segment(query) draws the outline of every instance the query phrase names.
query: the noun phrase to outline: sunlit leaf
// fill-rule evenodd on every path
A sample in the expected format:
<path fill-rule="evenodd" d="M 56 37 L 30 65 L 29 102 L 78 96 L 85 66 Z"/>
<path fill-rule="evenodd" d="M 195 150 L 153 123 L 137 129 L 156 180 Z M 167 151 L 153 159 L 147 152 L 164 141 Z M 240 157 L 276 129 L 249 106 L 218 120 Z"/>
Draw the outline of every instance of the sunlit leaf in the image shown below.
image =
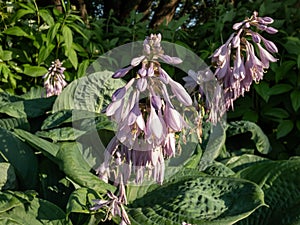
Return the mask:
<path fill-rule="evenodd" d="M 38 77 L 46 74 L 48 71 L 45 67 L 37 66 L 24 65 L 24 74 L 25 74 L 32 77 Z"/>

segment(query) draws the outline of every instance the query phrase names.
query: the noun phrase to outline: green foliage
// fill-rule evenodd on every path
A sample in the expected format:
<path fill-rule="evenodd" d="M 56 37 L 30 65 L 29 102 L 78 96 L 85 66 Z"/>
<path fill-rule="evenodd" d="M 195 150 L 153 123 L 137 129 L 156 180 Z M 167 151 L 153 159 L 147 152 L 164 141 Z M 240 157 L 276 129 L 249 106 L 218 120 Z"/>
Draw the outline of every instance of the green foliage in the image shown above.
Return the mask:
<path fill-rule="evenodd" d="M 102 54 L 113 48 L 132 41 L 140 41 L 151 32 L 161 32 L 164 40 L 179 44 L 201 56 L 209 64 L 209 55 L 226 40 L 232 31 L 232 24 L 241 20 L 255 9 L 263 16 L 270 16 L 275 19 L 274 25 L 280 32 L 272 37 L 279 49 L 278 62 L 273 64 L 261 83 L 257 84 L 242 98 L 236 101 L 234 112 L 228 112 L 229 123 L 225 126 L 212 127 L 204 123 L 203 132 L 203 143 L 181 144 L 182 154 L 195 150 L 181 166 L 172 161 L 166 167 L 166 180 L 162 186 L 146 182 L 139 186 L 127 184 L 128 204 L 126 209 L 133 224 L 180 224 L 184 222 L 195 224 L 277 224 L 291 225 L 299 223 L 299 209 L 300 187 L 298 175 L 300 162 L 297 157 L 289 160 L 275 160 L 299 154 L 300 134 L 300 90 L 299 73 L 300 65 L 299 6 L 295 0 L 281 1 L 217 1 L 206 6 L 200 17 L 192 13 L 178 17 L 167 24 L 163 24 L 155 30 L 148 29 L 149 22 L 142 14 L 133 12 L 123 22 L 109 14 L 107 18 L 91 18 L 90 23 L 86 25 L 75 10 L 63 1 L 64 14 L 52 7 L 38 8 L 35 1 L 27 2 L 15 1 L 12 13 L 0 9 L 0 201 L 0 224 L 106 224 L 106 207 L 94 212 L 89 211 L 94 199 L 107 200 L 106 191 L 116 192 L 115 187 L 100 180 L 93 171 L 100 163 L 100 157 L 116 126 L 101 111 L 108 105 L 112 93 L 125 82 L 110 79 L 112 72 L 104 70 L 96 60 Z M 58 97 L 42 98 L 42 78 L 54 59 L 60 59 L 66 69 L 65 75 L 69 84 Z M 183 72 L 166 66 L 172 77 L 180 82 Z M 6 3 L 0 2 L 1 8 Z M 185 54 L 179 50 L 177 54 Z"/>

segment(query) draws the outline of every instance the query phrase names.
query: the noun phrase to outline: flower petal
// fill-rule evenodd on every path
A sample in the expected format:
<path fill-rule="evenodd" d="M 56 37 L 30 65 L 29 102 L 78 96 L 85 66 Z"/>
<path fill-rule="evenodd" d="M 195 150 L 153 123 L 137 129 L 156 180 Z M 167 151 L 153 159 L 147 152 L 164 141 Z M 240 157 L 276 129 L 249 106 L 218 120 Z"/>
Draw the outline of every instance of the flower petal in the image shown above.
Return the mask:
<path fill-rule="evenodd" d="M 181 84 L 171 79 L 170 78 L 169 82 L 172 91 L 175 95 L 178 100 L 186 106 L 188 106 L 192 105 L 192 100 L 190 96 Z"/>

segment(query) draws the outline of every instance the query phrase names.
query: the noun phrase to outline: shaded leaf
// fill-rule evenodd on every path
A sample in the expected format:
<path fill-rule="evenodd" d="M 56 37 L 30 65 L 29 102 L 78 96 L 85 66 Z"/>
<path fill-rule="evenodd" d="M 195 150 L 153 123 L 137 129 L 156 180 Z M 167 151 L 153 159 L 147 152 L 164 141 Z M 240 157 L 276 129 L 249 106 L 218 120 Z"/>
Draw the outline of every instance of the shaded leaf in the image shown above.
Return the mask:
<path fill-rule="evenodd" d="M 69 198 L 69 199 L 66 210 L 68 216 L 71 213 L 85 213 L 89 214 L 92 212 L 88 209 L 94 204 L 93 200 L 97 199 L 101 199 L 100 195 L 94 190 L 93 189 L 85 188 L 79 188 L 72 192 L 72 193 Z"/>
<path fill-rule="evenodd" d="M 56 157 L 60 160 L 60 168 L 64 171 L 66 175 L 76 183 L 83 187 L 87 187 L 99 192 L 106 193 L 108 189 L 113 192 L 115 191 L 115 187 L 109 184 L 108 184 L 101 180 L 96 176 L 91 173 L 90 170 L 91 169 L 87 163 L 83 158 L 78 148 L 80 148 L 79 143 L 74 142 L 72 143 L 63 143 Z"/>
<path fill-rule="evenodd" d="M 260 224 L 269 225 L 286 225 L 299 224 L 300 220 L 299 201 L 300 203 L 300 179 L 299 175 L 300 169 L 300 162 L 299 158 L 291 160 L 273 161 L 267 161 L 251 166 L 240 171 L 237 175 L 237 177 L 244 178 L 256 183 L 261 187 L 265 194 L 265 203 L 271 207 L 263 207 L 259 209 L 247 218 L 236 224 L 256 225 L 258 220 Z"/>
<path fill-rule="evenodd" d="M 293 121 L 289 120 L 284 120 L 280 122 L 277 128 L 276 137 L 278 139 L 285 136 L 291 132 L 294 126 L 294 125 Z"/>
<path fill-rule="evenodd" d="M 51 159 L 55 161 L 55 155 L 56 157 L 58 150 L 59 152 L 59 146 L 55 144 L 45 140 L 29 132 L 19 129 L 15 129 L 14 132 L 15 133 L 20 137 L 25 140 L 25 141 L 36 149 L 41 151 L 47 156 Z"/>
<path fill-rule="evenodd" d="M 212 126 L 212 130 L 209 136 L 206 144 L 205 147 L 201 148 L 205 149 L 199 164 L 199 169 L 201 170 L 205 170 L 207 166 L 208 166 L 213 163 L 214 159 L 216 159 L 219 155 L 220 154 L 222 149 L 225 144 L 226 136 L 226 131 L 224 127 L 219 123 L 215 126 Z"/>
<path fill-rule="evenodd" d="M 227 160 L 226 161 L 225 165 L 229 168 L 235 172 L 237 172 L 240 170 L 250 166 L 254 164 L 263 162 L 268 160 L 269 159 L 265 158 L 255 155 L 249 154 L 244 154 L 240 156 L 234 156 Z"/>
<path fill-rule="evenodd" d="M 271 148 L 270 143 L 267 136 L 264 133 L 259 126 L 252 122 L 248 121 L 237 121 L 235 122 L 230 122 L 228 125 L 227 131 L 227 135 L 228 137 L 236 135 L 243 133 L 249 132 L 252 134 L 251 138 L 254 142 L 258 151 L 264 154 L 266 154 L 270 152 Z"/>
<path fill-rule="evenodd" d="M 29 145 L 19 140 L 13 133 L 2 128 L 0 128 L 0 150 L 2 157 L 4 156 L 5 158 L 14 168 L 22 189 L 30 189 L 35 187 L 37 179 L 37 159 Z"/>
<path fill-rule="evenodd" d="M 12 190 L 16 188 L 17 186 L 17 181 L 15 172 L 13 167 L 10 163 L 2 162 L 0 164 L 0 190 Z"/>
<path fill-rule="evenodd" d="M 281 108 L 272 108 L 264 112 L 264 115 L 276 118 L 283 119 L 289 117 L 289 113 L 285 110 Z"/>
<path fill-rule="evenodd" d="M 27 193 L 18 192 L 14 192 L 8 191 L 10 192 L 0 193 L 0 199 L 6 198 L 14 200 L 14 204 L 11 204 L 11 210 L 0 213 L 0 220 L 1 224 L 15 224 L 22 225 L 26 224 L 37 225 L 47 224 L 56 225 L 71 225 L 72 223 L 66 217 L 65 213 L 58 207 L 52 203 L 48 201 L 42 199 L 36 198 L 35 193 L 25 192 Z M 3 204 L 3 201 L 0 202 Z"/>
<path fill-rule="evenodd" d="M 86 132 L 81 130 L 75 129 L 72 127 L 64 127 L 60 128 L 54 129 L 47 131 L 39 131 L 35 133 L 37 136 L 50 139 L 55 142 L 60 141 L 74 141 Z"/>
<path fill-rule="evenodd" d="M 251 182 L 245 180 L 230 178 L 220 178 L 205 176 L 197 176 L 193 178 L 183 179 L 173 183 L 168 183 L 159 188 L 149 192 L 141 198 L 134 201 L 129 207 L 129 213 L 132 224 L 180 224 L 184 221 L 193 224 L 204 224 L 208 225 L 215 224 L 221 224 L 223 225 L 232 224 L 246 217 L 258 208 L 264 205 L 263 196 L 263 192 L 258 186 Z"/>
<path fill-rule="evenodd" d="M 53 96 L 48 98 L 28 99 L 19 99 L 11 101 L 9 100 L 3 104 L 0 104 L 0 113 L 3 113 L 16 118 L 33 118 L 44 115 L 47 111 L 51 110 L 53 104 L 57 96 Z"/>
<path fill-rule="evenodd" d="M 300 90 L 295 90 L 291 92 L 290 96 L 292 105 L 294 110 L 297 112 L 300 107 Z"/>
<path fill-rule="evenodd" d="M 289 84 L 277 84 L 275 85 L 268 90 L 268 94 L 271 95 L 275 95 L 284 93 L 288 92 L 293 89 L 293 86 Z"/>
<path fill-rule="evenodd" d="M 14 128 L 18 128 L 30 131 L 30 126 L 27 119 L 25 118 L 2 118 L 4 119 L 0 119 L 0 127 L 7 130 L 10 130 Z"/>

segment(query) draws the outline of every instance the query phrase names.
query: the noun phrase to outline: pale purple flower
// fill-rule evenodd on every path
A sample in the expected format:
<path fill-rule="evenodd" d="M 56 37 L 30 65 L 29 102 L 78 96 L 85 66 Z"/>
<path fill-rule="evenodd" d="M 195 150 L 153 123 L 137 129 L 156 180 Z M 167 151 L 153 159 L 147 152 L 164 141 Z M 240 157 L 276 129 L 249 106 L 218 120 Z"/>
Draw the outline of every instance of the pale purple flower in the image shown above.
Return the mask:
<path fill-rule="evenodd" d="M 111 214 L 105 217 L 111 219 L 111 217 L 117 216 L 117 215 L 121 217 L 122 221 L 121 221 L 120 225 L 124 224 L 128 225 L 131 224 L 130 220 L 124 207 L 127 203 L 127 201 L 124 184 L 121 178 L 121 182 L 119 184 L 119 190 L 118 195 L 116 195 L 108 190 L 107 195 L 109 200 L 97 199 L 93 200 L 94 204 L 90 209 L 90 210 L 95 211 L 100 209 L 101 208 L 105 208 L 109 211 L 106 213 Z"/>
<path fill-rule="evenodd" d="M 65 72 L 65 67 L 62 67 L 62 64 L 59 59 L 56 59 L 49 68 L 47 73 L 42 77 L 44 80 L 44 87 L 46 90 L 46 96 L 49 97 L 55 95 L 59 95 L 62 91 L 63 89 L 67 84 L 66 80 L 65 82 L 64 70 Z"/>
<path fill-rule="evenodd" d="M 265 70 L 269 68 L 269 63 L 278 61 L 271 53 L 276 53 L 279 51 L 273 42 L 266 39 L 260 34 L 252 29 L 252 27 L 258 28 L 259 30 L 268 32 L 268 33 L 273 34 L 278 31 L 274 28 L 269 26 L 273 21 L 273 19 L 269 17 L 259 17 L 257 12 L 254 12 L 251 18 L 247 18 L 241 22 L 234 24 L 233 29 L 237 31 L 230 35 L 229 39 L 219 48 L 212 54 L 212 64 L 216 67 L 215 74 L 216 77 L 223 86 L 225 102 L 224 103 L 228 111 L 231 106 L 233 109 L 233 103 L 239 96 L 243 96 L 245 91 L 249 91 L 252 80 L 257 82 L 262 79 Z M 259 53 L 259 57 L 257 57 L 253 46 L 247 38 L 247 36 L 251 36 L 252 41 L 257 47 Z M 260 44 L 263 43 L 264 47 Z"/>
<path fill-rule="evenodd" d="M 132 59 L 131 65 L 114 73 L 113 78 L 120 78 L 125 76 L 134 67 L 140 66 L 133 78 L 125 85 L 114 92 L 112 96 L 112 102 L 106 107 L 105 112 L 110 119 L 116 122 L 117 126 L 115 137 L 107 147 L 106 151 L 107 153 L 103 164 L 99 166 L 98 172 L 100 177 L 105 179 L 109 178 L 118 180 L 121 175 L 126 185 L 131 176 L 131 172 L 135 174 L 135 181 L 138 183 L 142 182 L 146 173 L 152 176 L 154 180 L 161 184 L 163 182 L 164 170 L 164 159 L 174 157 L 176 153 L 175 144 L 176 141 L 174 132 L 180 132 L 188 127 L 182 112 L 175 107 L 181 106 L 185 108 L 192 105 L 192 100 L 190 96 L 181 84 L 173 80 L 161 66 L 158 60 L 160 59 L 169 64 L 177 64 L 183 62 L 179 58 L 166 55 L 161 46 L 161 34 L 157 35 L 151 35 L 145 39 L 144 44 L 143 55 Z M 126 173 L 120 173 L 123 169 Z"/>

